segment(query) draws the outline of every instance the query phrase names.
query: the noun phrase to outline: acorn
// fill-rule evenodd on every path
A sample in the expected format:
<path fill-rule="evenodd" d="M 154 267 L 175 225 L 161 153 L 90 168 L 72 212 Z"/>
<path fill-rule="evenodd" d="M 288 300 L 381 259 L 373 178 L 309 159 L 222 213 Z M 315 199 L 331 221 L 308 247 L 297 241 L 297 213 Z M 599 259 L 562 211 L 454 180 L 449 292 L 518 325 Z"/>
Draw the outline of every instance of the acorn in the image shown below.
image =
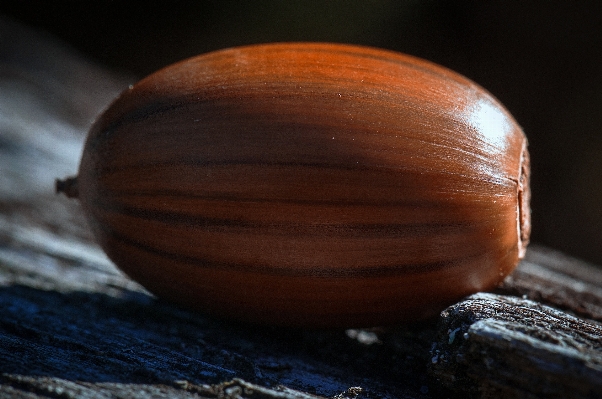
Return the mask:
<path fill-rule="evenodd" d="M 524 255 L 530 232 L 529 158 L 526 137 L 513 117 L 491 94 L 467 78 L 425 60 L 385 50 L 339 44 L 285 43 L 230 48 L 191 58 L 159 70 L 123 92 L 93 124 L 85 144 L 77 177 L 57 182 L 57 190 L 79 200 L 98 243 L 121 270 L 157 296 L 209 315 L 262 324 L 310 327 L 364 327 L 388 325 L 426 319 L 469 294 L 492 289 L 510 273 Z"/>

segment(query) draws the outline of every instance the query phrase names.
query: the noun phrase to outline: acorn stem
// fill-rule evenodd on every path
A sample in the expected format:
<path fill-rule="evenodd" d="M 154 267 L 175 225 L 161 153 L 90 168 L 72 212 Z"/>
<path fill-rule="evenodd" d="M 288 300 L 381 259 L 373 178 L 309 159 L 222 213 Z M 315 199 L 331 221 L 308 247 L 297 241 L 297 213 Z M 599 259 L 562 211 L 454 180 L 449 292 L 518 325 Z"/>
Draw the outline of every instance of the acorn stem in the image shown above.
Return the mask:
<path fill-rule="evenodd" d="M 78 181 L 77 176 L 73 177 L 69 177 L 63 180 L 56 179 L 55 184 L 55 191 L 57 194 L 62 192 L 69 198 L 76 198 L 79 196 L 78 185 Z"/>

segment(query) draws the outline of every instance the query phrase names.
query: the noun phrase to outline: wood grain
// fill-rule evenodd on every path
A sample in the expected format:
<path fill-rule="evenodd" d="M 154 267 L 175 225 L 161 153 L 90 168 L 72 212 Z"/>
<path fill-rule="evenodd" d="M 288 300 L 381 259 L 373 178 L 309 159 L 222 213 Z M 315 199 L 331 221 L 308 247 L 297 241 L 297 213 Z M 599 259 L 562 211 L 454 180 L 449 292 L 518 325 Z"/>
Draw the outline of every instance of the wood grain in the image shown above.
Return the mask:
<path fill-rule="evenodd" d="M 481 293 L 474 295 L 444 311 L 441 316 L 438 341 L 432 350 L 433 357 L 430 366 L 431 374 L 447 388 L 477 397 L 532 398 L 548 397 L 567 398 L 602 398 L 602 325 L 587 321 L 527 299 Z"/>

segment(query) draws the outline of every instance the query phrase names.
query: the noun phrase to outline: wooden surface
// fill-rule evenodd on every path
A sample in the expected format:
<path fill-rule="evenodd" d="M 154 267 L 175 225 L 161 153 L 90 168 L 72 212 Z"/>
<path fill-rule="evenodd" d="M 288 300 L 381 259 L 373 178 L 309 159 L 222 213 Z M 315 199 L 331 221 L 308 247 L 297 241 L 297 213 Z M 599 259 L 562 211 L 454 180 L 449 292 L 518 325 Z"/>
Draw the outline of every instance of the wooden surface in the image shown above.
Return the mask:
<path fill-rule="evenodd" d="M 119 92 L 134 80 L 109 73 L 75 55 L 70 50 L 39 34 L 0 18 L 0 397 L 38 398 L 43 397 L 192 397 L 307 398 L 319 396 L 346 398 L 530 397 L 602 397 L 602 273 L 599 269 L 544 247 L 530 246 L 525 260 L 495 293 L 478 294 L 447 309 L 438 319 L 419 325 L 372 330 L 323 331 L 265 328 L 205 318 L 155 299 L 115 269 L 92 239 L 76 202 L 54 195 L 54 179 L 76 171 L 85 133 L 92 119 Z"/>

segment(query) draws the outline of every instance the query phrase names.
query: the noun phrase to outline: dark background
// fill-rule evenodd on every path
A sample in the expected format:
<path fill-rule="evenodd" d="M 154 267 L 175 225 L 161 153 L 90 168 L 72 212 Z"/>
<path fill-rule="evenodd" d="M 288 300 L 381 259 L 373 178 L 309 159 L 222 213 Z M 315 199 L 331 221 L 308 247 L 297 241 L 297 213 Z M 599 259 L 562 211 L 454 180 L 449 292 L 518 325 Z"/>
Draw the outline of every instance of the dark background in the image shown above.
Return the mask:
<path fill-rule="evenodd" d="M 90 1 L 4 0 L 0 6 L 0 14 L 50 32 L 92 59 L 110 68 L 140 77 L 177 60 L 219 48 L 251 43 L 281 41 L 325 41 L 363 44 L 400 51 L 428 59 L 457 71 L 485 87 L 503 102 L 523 127 L 529 139 L 532 162 L 533 241 L 553 247 L 602 265 L 602 30 L 602 1 L 557 2 L 540 0 L 480 1 L 408 1 L 330 0 L 308 1 L 276 0 L 242 1 L 165 1 L 160 4 L 119 1 Z"/>

